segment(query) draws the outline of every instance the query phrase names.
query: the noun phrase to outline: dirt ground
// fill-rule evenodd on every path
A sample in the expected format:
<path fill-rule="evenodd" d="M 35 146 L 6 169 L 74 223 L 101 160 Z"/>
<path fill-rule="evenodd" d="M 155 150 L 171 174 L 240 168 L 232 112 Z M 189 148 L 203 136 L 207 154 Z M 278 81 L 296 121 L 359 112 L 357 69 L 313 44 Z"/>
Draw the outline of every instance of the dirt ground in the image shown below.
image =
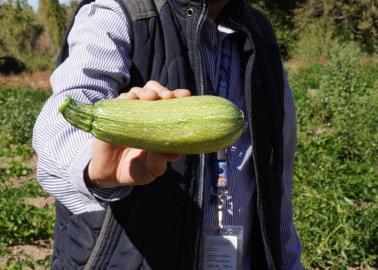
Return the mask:
<path fill-rule="evenodd" d="M 30 245 L 19 245 L 10 247 L 7 251 L 11 255 L 0 258 L 0 269 L 8 269 L 8 261 L 11 256 L 20 260 L 25 260 L 40 261 L 45 260 L 47 256 L 52 256 L 52 249 L 53 241 L 42 241 L 40 240 Z M 42 266 L 29 266 L 25 265 L 22 269 L 28 270 L 26 269 L 41 270 L 46 268 Z"/>
<path fill-rule="evenodd" d="M 12 86 L 22 86 L 27 87 L 33 89 L 38 89 L 42 90 L 51 91 L 51 87 L 49 79 L 50 79 L 51 73 L 52 72 L 36 72 L 32 73 L 24 73 L 16 75 L 7 75 L 9 76 L 0 75 L 0 84 L 4 84 Z"/>

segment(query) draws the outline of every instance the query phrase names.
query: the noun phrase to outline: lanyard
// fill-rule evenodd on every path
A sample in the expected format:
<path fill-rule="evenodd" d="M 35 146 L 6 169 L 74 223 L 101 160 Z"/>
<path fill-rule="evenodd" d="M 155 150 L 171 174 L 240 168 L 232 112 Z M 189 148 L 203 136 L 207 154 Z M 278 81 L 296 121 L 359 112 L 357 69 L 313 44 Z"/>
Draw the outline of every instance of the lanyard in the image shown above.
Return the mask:
<path fill-rule="evenodd" d="M 217 89 L 216 90 L 216 94 L 221 97 L 228 98 L 229 92 L 229 84 L 231 67 L 232 53 L 232 45 L 230 40 L 226 38 L 224 38 L 222 44 L 221 55 L 219 69 L 218 73 L 219 73 Z"/>
<path fill-rule="evenodd" d="M 225 209 L 226 202 L 229 194 L 227 188 L 228 184 L 227 173 L 227 159 L 226 155 L 225 150 L 217 151 L 217 158 L 218 176 L 216 184 L 216 191 L 217 213 L 218 225 L 219 229 L 223 229 L 224 225 L 223 216 Z M 229 39 L 224 39 L 222 43 L 221 55 L 219 69 L 218 86 L 217 84 L 216 94 L 221 97 L 228 98 L 229 94 L 229 84 L 231 67 L 232 53 L 232 45 Z"/>

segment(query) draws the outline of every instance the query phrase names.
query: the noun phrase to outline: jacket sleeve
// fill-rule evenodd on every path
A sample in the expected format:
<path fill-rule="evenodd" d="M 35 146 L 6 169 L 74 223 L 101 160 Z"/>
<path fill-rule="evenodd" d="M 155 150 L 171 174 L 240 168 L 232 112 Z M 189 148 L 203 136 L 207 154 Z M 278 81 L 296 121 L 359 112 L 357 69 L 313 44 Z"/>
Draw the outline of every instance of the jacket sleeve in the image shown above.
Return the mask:
<path fill-rule="evenodd" d="M 285 114 L 283 130 L 284 143 L 283 180 L 283 191 L 281 205 L 281 220 L 282 254 L 282 263 L 283 261 L 282 269 L 287 270 L 291 270 L 304 269 L 301 263 L 302 246 L 293 223 L 293 212 L 291 195 L 293 167 L 296 144 L 296 116 L 294 100 L 286 75 L 284 73 L 284 112 Z"/>
<path fill-rule="evenodd" d="M 119 89 L 126 87 L 130 79 L 129 69 L 131 65 L 130 55 L 131 51 L 131 23 L 115 0 L 97 0 L 96 1 L 83 6 L 76 15 L 74 24 L 68 36 L 69 57 L 52 73 L 51 82 L 53 93 L 44 106 L 35 124 L 33 134 L 33 146 L 38 156 L 37 179 L 42 187 L 75 214 L 92 211 L 98 211 L 104 209 L 100 202 L 118 200 L 127 195 L 130 188 L 100 189 L 100 188 L 88 190 L 83 179 L 83 172 L 89 161 L 92 139 L 92 135 L 77 129 L 69 125 L 58 112 L 58 108 L 68 96 L 85 103 L 91 103 L 103 99 L 109 99 L 118 96 Z"/>

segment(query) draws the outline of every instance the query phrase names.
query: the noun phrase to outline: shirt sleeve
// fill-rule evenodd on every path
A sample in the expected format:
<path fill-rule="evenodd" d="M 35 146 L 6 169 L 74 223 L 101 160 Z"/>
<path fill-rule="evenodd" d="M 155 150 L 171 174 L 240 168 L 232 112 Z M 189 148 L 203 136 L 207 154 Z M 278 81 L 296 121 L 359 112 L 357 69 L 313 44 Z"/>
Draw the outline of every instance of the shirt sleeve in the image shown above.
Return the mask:
<path fill-rule="evenodd" d="M 58 112 L 58 108 L 68 96 L 83 103 L 92 103 L 102 99 L 109 99 L 118 96 L 119 90 L 124 88 L 128 85 L 130 77 L 129 71 L 131 64 L 130 56 L 132 31 L 129 18 L 124 13 L 118 3 L 112 0 L 96 0 L 96 1 L 83 6 L 75 17 L 75 21 L 68 37 L 69 56 L 53 73 L 50 80 L 54 94 L 46 102 L 35 124 L 33 134 L 33 146 L 38 156 L 37 179 L 42 187 L 75 214 L 92 211 L 97 211 L 105 209 L 100 201 L 111 201 L 118 200 L 127 195 L 131 188 L 120 188 L 108 189 L 94 188 L 88 189 L 84 182 L 83 173 L 85 168 L 90 160 L 90 152 L 92 140 L 92 135 L 71 126 Z"/>
<path fill-rule="evenodd" d="M 301 263 L 302 246 L 293 223 L 293 212 L 291 195 L 293 167 L 296 145 L 296 115 L 293 95 L 285 73 L 284 75 L 284 112 L 285 114 L 283 130 L 284 151 L 283 172 L 283 191 L 281 205 L 281 224 L 282 246 L 282 269 L 299 270 L 305 269 Z"/>

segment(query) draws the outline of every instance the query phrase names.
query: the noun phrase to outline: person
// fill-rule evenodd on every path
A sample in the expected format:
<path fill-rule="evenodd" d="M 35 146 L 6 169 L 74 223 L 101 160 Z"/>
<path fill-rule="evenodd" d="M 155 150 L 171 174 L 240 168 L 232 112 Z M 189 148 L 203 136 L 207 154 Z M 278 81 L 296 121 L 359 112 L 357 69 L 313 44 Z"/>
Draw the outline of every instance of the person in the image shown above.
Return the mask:
<path fill-rule="evenodd" d="M 56 198 L 56 215 L 52 269 L 303 269 L 301 262 L 301 244 L 293 223 L 291 196 L 291 182 L 295 145 L 295 112 L 293 99 L 283 68 L 273 31 L 267 19 L 245 0 L 145 0 L 141 1 L 121 0 L 82 0 L 58 58 L 58 65 L 51 77 L 53 93 L 44 106 L 36 122 L 33 135 L 33 146 L 38 156 L 37 178 L 41 186 Z M 150 100 L 177 98 L 203 94 L 219 95 L 235 103 L 244 113 L 246 120 L 245 130 L 238 141 L 223 151 L 216 153 L 186 156 L 153 152 L 140 149 L 124 148 L 103 142 L 69 125 L 57 111 L 67 96 L 87 104 L 110 98 Z M 218 182 L 222 175 L 226 182 Z"/>

